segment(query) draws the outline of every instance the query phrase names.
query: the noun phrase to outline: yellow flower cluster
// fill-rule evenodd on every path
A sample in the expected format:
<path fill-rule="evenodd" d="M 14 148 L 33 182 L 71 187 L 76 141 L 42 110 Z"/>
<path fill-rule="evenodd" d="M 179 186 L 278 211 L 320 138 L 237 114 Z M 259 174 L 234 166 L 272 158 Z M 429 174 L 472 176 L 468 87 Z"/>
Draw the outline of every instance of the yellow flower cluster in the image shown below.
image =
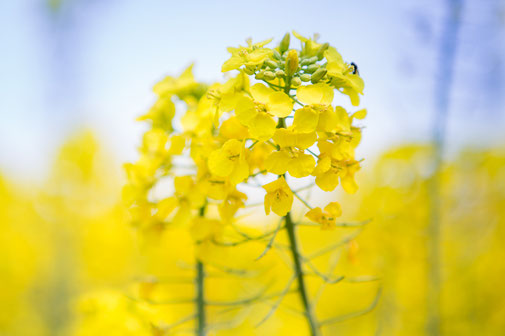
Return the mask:
<path fill-rule="evenodd" d="M 237 189 L 241 184 L 248 185 L 260 174 L 266 182 L 260 182 L 266 192 L 264 202 L 266 214 L 271 211 L 283 217 L 292 209 L 293 192 L 288 183 L 291 179 L 314 178 L 318 187 L 324 191 L 332 191 L 341 183 L 345 191 L 352 194 L 358 189 L 353 175 L 360 169 L 360 163 L 355 158 L 355 149 L 361 139 L 361 130 L 353 122 L 366 116 L 364 109 L 351 113 L 336 102 L 335 90 L 348 96 L 352 105 L 358 105 L 364 86 L 354 64 L 346 63 L 334 47 L 304 37 L 294 32 L 294 36 L 301 42 L 301 50 L 290 48 L 290 34 L 285 36 L 277 47 L 268 48 L 269 40 L 258 43 L 247 41 L 247 45 L 228 49 L 232 56 L 222 66 L 222 72 L 236 70 L 236 74 L 223 83 L 207 85 L 195 81 L 191 66 L 177 78 L 167 77 L 153 87 L 158 99 L 147 114 L 138 119 L 150 122 L 151 128 L 144 134 L 139 161 L 126 165 L 129 182 L 124 191 L 124 198 L 130 207 L 133 220 L 144 229 L 161 228 L 169 224 L 199 226 L 196 214 L 215 204 L 223 224 L 232 220 L 236 212 L 246 204 L 247 195 Z M 332 202 L 326 206 L 331 216 L 310 210 L 307 217 L 327 228 L 331 227 L 331 218 L 339 216 L 341 211 L 338 203 Z M 156 196 L 157 186 L 164 180 L 173 181 L 173 195 L 161 199 Z M 176 112 L 176 107 L 184 106 L 186 111 Z"/>

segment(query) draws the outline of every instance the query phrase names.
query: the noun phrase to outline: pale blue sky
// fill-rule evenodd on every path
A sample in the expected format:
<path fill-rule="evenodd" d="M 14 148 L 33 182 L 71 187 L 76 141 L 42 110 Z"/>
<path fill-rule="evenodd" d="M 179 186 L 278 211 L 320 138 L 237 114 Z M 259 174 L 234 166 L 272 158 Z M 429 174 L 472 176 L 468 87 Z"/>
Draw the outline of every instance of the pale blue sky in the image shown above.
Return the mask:
<path fill-rule="evenodd" d="M 147 110 L 155 98 L 151 91 L 152 85 L 166 74 L 176 74 L 192 62 L 196 62 L 195 75 L 205 81 L 221 80 L 220 65 L 228 58 L 226 47 L 242 43 L 248 36 L 258 40 L 272 37 L 279 39 L 287 31 L 294 29 L 305 35 L 319 32 L 321 41 L 327 41 L 336 46 L 347 60 L 356 62 L 366 83 L 365 96 L 361 104 L 369 109 L 360 155 L 371 157 L 393 144 L 428 139 L 433 112 L 433 95 L 440 28 L 446 14 L 444 1 L 266 1 L 241 2 L 235 1 L 69 0 L 69 5 L 57 14 L 48 11 L 43 0 L 0 0 L 0 171 L 23 178 L 43 176 L 59 144 L 76 129 L 88 127 L 96 130 L 100 138 L 117 156 L 118 161 L 133 160 L 143 126 L 133 121 L 135 117 Z M 465 144 L 483 145 L 504 140 L 505 8 L 503 1 L 474 1 L 465 1 L 452 98 L 448 138 L 453 149 Z"/>

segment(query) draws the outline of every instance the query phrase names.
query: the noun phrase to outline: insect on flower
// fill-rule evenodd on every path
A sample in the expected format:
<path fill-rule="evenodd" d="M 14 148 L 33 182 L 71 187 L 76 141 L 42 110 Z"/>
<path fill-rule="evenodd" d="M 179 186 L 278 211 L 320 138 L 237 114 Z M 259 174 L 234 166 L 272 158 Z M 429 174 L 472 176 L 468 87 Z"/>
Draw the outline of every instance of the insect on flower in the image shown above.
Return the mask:
<path fill-rule="evenodd" d="M 356 63 L 352 62 L 351 61 L 350 65 L 352 69 L 351 73 L 354 74 L 360 75 L 359 74 L 358 67 Z"/>

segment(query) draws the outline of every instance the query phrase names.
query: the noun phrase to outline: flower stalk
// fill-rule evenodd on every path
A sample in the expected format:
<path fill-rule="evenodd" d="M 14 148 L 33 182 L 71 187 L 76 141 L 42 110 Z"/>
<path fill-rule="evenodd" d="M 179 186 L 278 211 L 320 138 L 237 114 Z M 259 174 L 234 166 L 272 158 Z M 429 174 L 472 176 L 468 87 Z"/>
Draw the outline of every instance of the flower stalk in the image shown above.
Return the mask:
<path fill-rule="evenodd" d="M 291 217 L 291 213 L 288 213 L 285 217 L 285 225 L 289 240 L 290 248 L 294 264 L 295 274 L 298 285 L 298 292 L 304 308 L 305 313 L 305 317 L 309 325 L 310 335 L 312 336 L 316 336 L 320 335 L 316 318 L 310 301 L 305 283 L 304 275 L 300 258 L 301 254 L 296 234 L 296 229 Z"/>
<path fill-rule="evenodd" d="M 205 281 L 205 273 L 204 266 L 201 260 L 197 258 L 196 263 L 196 276 L 195 280 L 196 292 L 196 307 L 197 321 L 196 336 L 206 336 L 206 322 L 205 299 L 205 293 L 204 289 Z M 199 211 L 199 216 L 204 218 L 206 208 L 204 205 Z"/>
<path fill-rule="evenodd" d="M 203 263 L 199 260 L 197 260 L 196 265 L 196 277 L 195 281 L 196 285 L 196 301 L 197 319 L 197 323 L 196 336 L 205 336 L 206 334 L 205 330 L 206 326 L 205 302 L 204 295 L 204 282 L 205 274 L 204 267 Z"/>

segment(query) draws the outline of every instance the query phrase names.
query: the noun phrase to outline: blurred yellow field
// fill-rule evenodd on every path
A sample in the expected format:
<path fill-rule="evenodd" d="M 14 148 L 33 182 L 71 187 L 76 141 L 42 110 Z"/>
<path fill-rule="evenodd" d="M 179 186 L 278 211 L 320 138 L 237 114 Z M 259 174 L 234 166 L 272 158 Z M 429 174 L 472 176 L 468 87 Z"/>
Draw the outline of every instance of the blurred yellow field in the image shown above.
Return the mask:
<path fill-rule="evenodd" d="M 114 336 L 225 335 L 376 336 L 505 335 L 505 194 L 504 97 L 503 3 L 456 0 L 418 4 L 386 2 L 341 3 L 257 0 L 254 4 L 198 1 L 194 3 L 70 0 L 24 0 L 0 3 L 0 45 L 6 46 L 0 62 L 0 113 L 0 336 Z"/>

